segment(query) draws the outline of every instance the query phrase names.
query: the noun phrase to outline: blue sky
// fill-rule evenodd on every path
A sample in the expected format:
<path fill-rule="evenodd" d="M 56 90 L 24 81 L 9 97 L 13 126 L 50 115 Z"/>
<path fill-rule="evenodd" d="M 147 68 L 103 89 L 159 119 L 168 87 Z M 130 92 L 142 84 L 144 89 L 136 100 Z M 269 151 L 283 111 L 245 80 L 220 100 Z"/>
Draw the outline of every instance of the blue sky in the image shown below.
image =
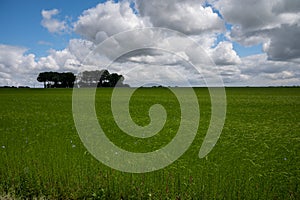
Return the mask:
<path fill-rule="evenodd" d="M 224 85 L 299 85 L 300 41 L 296 39 L 300 30 L 300 2 L 292 0 L 278 0 L 274 2 L 270 0 L 261 1 L 254 4 L 250 1 L 228 0 L 207 0 L 203 3 L 192 0 L 179 1 L 175 0 L 154 0 L 150 1 L 136 0 L 111 1 L 87 0 L 68 1 L 64 0 L 28 0 L 24 1 L 8 0 L 0 0 L 0 22 L 2 29 L 0 36 L 0 85 L 7 84 L 13 85 L 32 84 L 35 80 L 38 73 L 43 70 L 76 71 L 73 65 L 82 61 L 84 55 L 106 38 L 123 31 L 146 27 L 162 27 L 181 32 L 195 39 L 211 57 L 218 69 L 224 76 Z M 141 61 L 147 59 L 141 56 L 133 59 Z M 17 73 L 19 80 L 13 78 Z M 159 58 L 150 56 L 151 60 Z M 130 76 L 126 80 L 130 81 Z"/>

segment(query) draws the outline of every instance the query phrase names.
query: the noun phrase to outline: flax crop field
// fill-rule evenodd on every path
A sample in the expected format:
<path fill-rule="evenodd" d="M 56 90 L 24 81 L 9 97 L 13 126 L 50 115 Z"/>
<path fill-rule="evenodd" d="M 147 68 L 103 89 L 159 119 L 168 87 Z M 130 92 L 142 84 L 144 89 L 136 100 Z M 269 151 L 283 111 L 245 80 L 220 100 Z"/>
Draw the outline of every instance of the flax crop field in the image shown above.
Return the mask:
<path fill-rule="evenodd" d="M 77 133 L 72 114 L 72 89 L 0 89 L 0 199 L 139 199 L 300 199 L 300 88 L 226 88 L 227 100 L 227 113 L 224 127 L 221 136 L 212 151 L 203 160 L 198 157 L 199 150 L 208 128 L 211 115 L 209 91 L 205 88 L 194 88 L 195 92 L 198 98 L 200 107 L 200 119 L 198 132 L 190 148 L 175 162 L 163 169 L 152 172 L 136 174 L 117 171 L 103 164 L 97 160 L 86 150 Z M 96 111 L 99 118 L 99 123 L 110 140 L 119 147 L 132 152 L 147 152 L 156 150 L 168 144 L 176 134 L 180 121 L 180 108 L 176 97 L 166 88 L 142 88 L 137 90 L 132 97 L 130 103 L 130 112 L 135 123 L 146 126 L 149 122 L 148 110 L 154 104 L 160 104 L 164 106 L 167 112 L 167 120 L 162 130 L 155 136 L 145 139 L 138 139 L 127 135 L 120 130 L 114 120 L 111 110 L 110 101 L 112 89 L 106 88 L 98 88 L 95 99 Z"/>

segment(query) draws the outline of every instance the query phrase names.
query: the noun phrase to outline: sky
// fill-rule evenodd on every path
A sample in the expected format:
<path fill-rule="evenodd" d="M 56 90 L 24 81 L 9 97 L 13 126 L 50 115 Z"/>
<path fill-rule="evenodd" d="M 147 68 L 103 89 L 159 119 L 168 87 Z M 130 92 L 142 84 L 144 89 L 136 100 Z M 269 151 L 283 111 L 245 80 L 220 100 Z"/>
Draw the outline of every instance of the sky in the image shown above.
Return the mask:
<path fill-rule="evenodd" d="M 73 72 L 76 74 L 82 70 L 107 68 L 111 72 L 116 72 L 124 75 L 125 83 L 135 86 L 142 80 L 174 86 L 183 86 L 178 74 L 196 87 L 204 84 L 203 77 L 219 74 L 225 86 L 287 86 L 300 85 L 300 0 L 187 0 L 183 1 L 177 0 L 122 0 L 118 1 L 80 0 L 73 1 L 51 0 L 28 0 L 24 1 L 10 0 L 0 0 L 0 22 L 1 26 L 0 43 L 0 85 L 42 87 L 43 85 L 36 80 L 39 73 L 45 71 Z M 205 52 L 205 56 L 211 59 L 213 64 L 205 67 L 201 73 L 193 68 L 190 64 L 201 66 L 200 54 L 189 52 L 192 46 L 187 47 L 186 38 L 193 40 Z M 122 55 L 117 59 L 112 59 L 115 49 L 126 49 L 130 47 L 141 46 L 149 39 L 149 35 L 155 35 L 152 39 L 152 45 L 160 48 L 154 49 L 142 49 Z M 174 35 L 150 29 L 148 33 L 143 35 L 141 30 L 150 27 L 164 28 L 181 34 Z M 99 46 L 111 38 L 115 38 L 105 51 L 99 51 Z M 131 35 L 116 40 L 117 35 L 125 31 L 133 31 Z M 173 53 L 165 50 L 186 47 L 180 51 Z M 87 68 L 87 60 L 92 61 Z M 111 62 L 110 67 L 104 64 Z"/>

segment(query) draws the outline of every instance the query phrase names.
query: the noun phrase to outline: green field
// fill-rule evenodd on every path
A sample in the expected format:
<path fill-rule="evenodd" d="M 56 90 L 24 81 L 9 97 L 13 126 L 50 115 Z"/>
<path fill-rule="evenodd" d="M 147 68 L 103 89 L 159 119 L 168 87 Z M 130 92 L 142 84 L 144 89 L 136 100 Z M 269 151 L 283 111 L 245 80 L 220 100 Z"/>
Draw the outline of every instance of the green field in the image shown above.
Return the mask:
<path fill-rule="evenodd" d="M 227 115 L 225 125 L 221 137 L 213 150 L 204 159 L 199 159 L 198 154 L 209 124 L 210 116 L 210 100 L 208 90 L 204 88 L 194 89 L 199 99 L 201 116 L 198 133 L 192 145 L 185 154 L 172 164 L 161 170 L 140 174 L 134 174 L 122 172 L 109 168 L 98 161 L 88 152 L 81 142 L 75 128 L 72 113 L 72 89 L 0 89 L 0 198 L 21 198 L 70 199 L 300 199 L 300 88 L 227 88 Z M 147 139 L 137 139 L 127 135 L 119 129 L 113 119 L 110 107 L 110 100 L 112 89 L 97 89 L 96 106 L 99 122 L 110 140 L 120 147 L 129 151 L 138 152 L 146 152 L 158 149 L 169 143 L 175 135 L 180 122 L 180 111 L 178 102 L 175 97 L 167 88 L 148 88 L 138 89 L 132 97 L 130 104 L 132 118 L 138 125 L 145 125 L 149 123 L 148 111 L 151 105 L 158 103 L 162 104 L 167 110 L 168 118 L 164 127 L 158 135 Z"/>

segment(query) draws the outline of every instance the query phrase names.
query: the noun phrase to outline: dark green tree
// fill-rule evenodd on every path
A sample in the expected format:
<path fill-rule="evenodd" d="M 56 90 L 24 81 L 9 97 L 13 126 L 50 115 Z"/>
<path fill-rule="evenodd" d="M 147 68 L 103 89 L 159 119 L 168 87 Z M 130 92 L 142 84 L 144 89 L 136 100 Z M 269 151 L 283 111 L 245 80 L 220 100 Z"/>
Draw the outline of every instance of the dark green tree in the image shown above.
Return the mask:
<path fill-rule="evenodd" d="M 73 87 L 76 77 L 72 72 L 62 72 L 64 73 L 55 72 L 49 71 L 51 72 L 43 72 L 38 75 L 37 80 L 37 81 L 45 83 L 44 84 L 44 88 L 68 88 Z"/>
<path fill-rule="evenodd" d="M 73 73 L 69 72 L 65 72 L 67 73 L 63 73 L 61 74 L 62 82 L 63 87 L 70 88 L 74 86 L 74 83 L 76 79 L 76 77 Z"/>
<path fill-rule="evenodd" d="M 47 82 L 48 80 L 47 76 L 47 72 L 42 72 L 41 74 L 40 72 L 37 78 L 37 81 L 45 83 L 44 84 L 44 88 L 48 87 L 47 86 Z"/>
<path fill-rule="evenodd" d="M 78 83 L 80 87 L 113 87 L 117 86 L 120 87 L 124 87 L 124 86 L 128 87 L 128 85 L 125 85 L 123 84 L 124 78 L 123 76 L 116 73 L 114 73 L 110 74 L 108 70 L 98 70 L 94 71 L 83 71 L 83 72 L 79 74 L 79 83 Z"/>

